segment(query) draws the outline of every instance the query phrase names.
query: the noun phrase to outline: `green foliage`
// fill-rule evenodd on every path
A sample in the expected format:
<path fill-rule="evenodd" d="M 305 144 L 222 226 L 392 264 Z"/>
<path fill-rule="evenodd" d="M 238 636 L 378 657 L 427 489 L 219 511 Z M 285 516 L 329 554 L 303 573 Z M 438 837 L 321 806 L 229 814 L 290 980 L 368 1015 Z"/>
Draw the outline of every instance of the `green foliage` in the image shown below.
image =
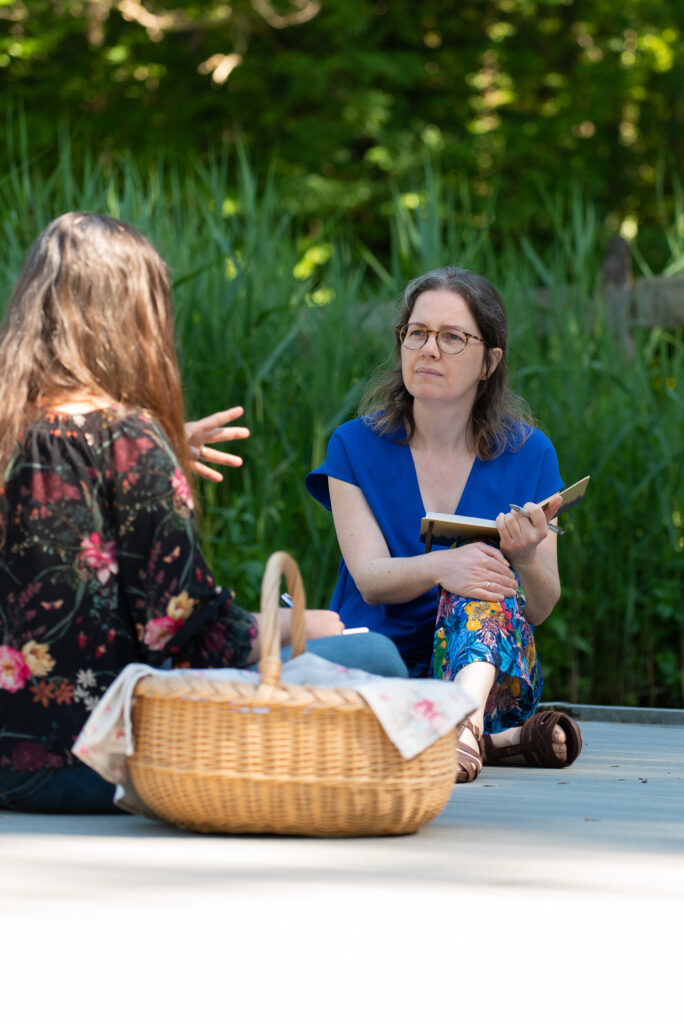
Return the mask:
<path fill-rule="evenodd" d="M 524 236 L 503 246 L 492 241 L 498 206 L 448 182 L 428 166 L 413 195 L 399 193 L 377 217 L 391 242 L 386 260 L 375 254 L 344 224 L 313 234 L 291 214 L 272 178 L 258 178 L 242 153 L 193 165 L 158 162 L 142 174 L 133 161 L 101 162 L 84 155 L 82 170 L 75 171 L 66 139 L 50 176 L 17 154 L 0 186 L 0 239 L 5 257 L 0 278 L 0 299 L 4 303 L 31 241 L 49 219 L 68 208 L 87 208 L 121 217 L 149 234 L 171 267 L 189 417 L 242 403 L 253 437 L 239 446 L 246 466 L 229 472 L 223 485 L 204 485 L 204 550 L 219 579 L 233 586 L 245 607 L 256 606 L 265 557 L 278 547 L 290 550 L 300 562 L 311 606 L 326 604 L 335 582 L 338 552 L 330 516 L 307 495 L 303 476 L 322 461 L 329 433 L 342 421 L 354 415 L 365 382 L 392 345 L 391 304 L 407 277 L 456 258 L 494 280 L 506 299 L 512 325 L 511 366 L 514 385 L 527 398 L 558 451 L 565 481 L 592 474 L 586 502 L 568 514 L 558 546 L 564 598 L 538 634 L 549 699 L 679 706 L 683 699 L 684 612 L 681 600 L 684 541 L 683 449 L 684 349 L 680 332 L 635 330 L 636 354 L 629 359 L 608 329 L 595 291 L 605 242 L 594 207 L 576 190 L 542 197 L 554 241 L 543 248 Z M 668 225 L 670 267 L 680 266 L 684 248 L 680 231 Z"/>
<path fill-rule="evenodd" d="M 27 111 L 31 155 L 50 164 L 56 157 L 55 125 L 67 115 L 79 159 L 87 143 L 102 154 L 173 152 L 204 157 L 238 133 L 249 145 L 261 173 L 274 161 L 283 201 L 292 212 L 315 220 L 345 217 L 375 254 L 386 256 L 383 219 L 375 216 L 381 203 L 391 204 L 391 188 L 412 192 L 422 180 L 424 158 L 440 163 L 446 181 L 453 186 L 465 177 L 478 200 L 496 195 L 497 222 L 491 228 L 497 242 L 512 232 L 549 243 L 552 230 L 537 187 L 577 178 L 603 218 L 616 229 L 625 217 L 635 217 L 647 262 L 658 267 L 665 260 L 664 229 L 672 224 L 672 196 L 666 194 L 664 212 L 657 203 L 654 186 L 661 166 L 678 167 L 684 156 L 684 116 L 680 71 L 684 57 L 684 5 L 671 0 L 487 0 L 387 3 L 383 0 L 259 1 L 190 3 L 63 0 L 5 0 L 0 6 L 0 92 L 3 108 Z"/>

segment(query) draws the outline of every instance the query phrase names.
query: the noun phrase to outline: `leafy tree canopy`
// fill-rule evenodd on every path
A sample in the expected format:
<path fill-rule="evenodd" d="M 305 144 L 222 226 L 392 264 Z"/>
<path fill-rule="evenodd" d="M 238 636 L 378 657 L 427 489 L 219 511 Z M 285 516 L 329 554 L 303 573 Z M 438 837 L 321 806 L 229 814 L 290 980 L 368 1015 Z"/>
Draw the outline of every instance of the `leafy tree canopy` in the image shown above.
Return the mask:
<path fill-rule="evenodd" d="M 349 215 L 362 235 L 376 245 L 374 212 L 395 185 L 410 203 L 426 157 L 439 164 L 447 181 L 465 180 L 484 205 L 496 189 L 498 215 L 506 231 L 544 231 L 538 188 L 577 178 L 613 225 L 654 226 L 663 218 L 658 188 L 684 156 L 684 5 L 674 0 L 484 0 L 423 0 L 235 0 L 231 2 L 183 3 L 123 0 L 0 0 L 0 86 L 4 104 L 12 111 L 24 110 L 32 154 L 54 152 L 56 124 L 66 115 L 74 142 L 92 144 L 100 154 L 137 153 L 203 154 L 239 134 L 246 140 L 257 168 L 273 164 L 294 209 L 312 219 Z"/>

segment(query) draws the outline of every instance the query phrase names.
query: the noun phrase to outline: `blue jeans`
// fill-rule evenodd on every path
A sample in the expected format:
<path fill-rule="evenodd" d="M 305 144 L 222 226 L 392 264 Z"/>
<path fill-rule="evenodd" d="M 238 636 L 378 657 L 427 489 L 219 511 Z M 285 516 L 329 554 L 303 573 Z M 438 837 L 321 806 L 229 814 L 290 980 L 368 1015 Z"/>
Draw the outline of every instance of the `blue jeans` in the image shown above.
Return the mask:
<path fill-rule="evenodd" d="M 78 763 L 71 766 L 52 768 L 44 768 L 34 771 L 17 771 L 6 768 L 0 769 L 0 809 L 33 813 L 96 814 L 110 814 L 123 813 L 113 804 L 114 786 L 84 764 Z"/>
<path fill-rule="evenodd" d="M 378 675 L 406 678 L 408 674 L 407 668 L 395 644 L 387 637 L 378 633 L 365 633 L 324 637 L 307 641 L 307 652 L 311 653 L 349 668 L 357 668 Z M 282 648 L 281 657 L 284 662 L 291 657 L 291 647 Z"/>

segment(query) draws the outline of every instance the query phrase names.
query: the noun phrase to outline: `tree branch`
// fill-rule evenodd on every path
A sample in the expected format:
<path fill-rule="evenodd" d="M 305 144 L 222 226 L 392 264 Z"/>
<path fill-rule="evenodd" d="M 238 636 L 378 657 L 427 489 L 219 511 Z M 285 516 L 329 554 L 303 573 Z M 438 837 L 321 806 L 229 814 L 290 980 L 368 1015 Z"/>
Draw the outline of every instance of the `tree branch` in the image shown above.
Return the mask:
<path fill-rule="evenodd" d="M 322 4 L 316 0 L 289 0 L 294 10 L 288 14 L 280 15 L 274 10 L 269 0 L 251 0 L 252 7 L 268 24 L 275 28 L 279 29 L 298 24 L 302 24 L 314 18 L 319 12 Z"/>
<path fill-rule="evenodd" d="M 144 28 L 152 41 L 160 41 L 165 33 L 195 31 L 218 27 L 228 23 L 233 17 L 232 7 L 228 4 L 218 4 L 213 13 L 206 17 L 194 19 L 187 17 L 183 12 L 162 10 L 155 14 L 137 0 L 115 0 L 114 5 L 125 20 L 135 22 Z"/>

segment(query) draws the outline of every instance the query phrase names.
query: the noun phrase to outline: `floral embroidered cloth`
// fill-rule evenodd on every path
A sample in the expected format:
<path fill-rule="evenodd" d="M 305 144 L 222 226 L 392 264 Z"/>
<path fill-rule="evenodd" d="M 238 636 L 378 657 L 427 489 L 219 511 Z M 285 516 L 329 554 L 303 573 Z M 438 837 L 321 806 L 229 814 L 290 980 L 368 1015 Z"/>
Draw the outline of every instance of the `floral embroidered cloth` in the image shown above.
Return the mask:
<path fill-rule="evenodd" d="M 376 716 L 389 738 L 406 759 L 414 757 L 459 723 L 477 706 L 477 702 L 456 683 L 375 676 L 365 672 L 340 666 L 308 652 L 283 664 L 281 678 L 284 683 L 348 689 L 359 692 Z M 125 668 L 93 710 L 72 749 L 75 754 L 107 780 L 117 784 L 116 803 L 124 809 L 137 813 L 150 813 L 136 794 L 127 772 L 126 759 L 135 750 L 131 718 L 131 702 L 136 684 L 143 676 L 168 674 L 137 663 Z M 214 681 L 227 680 L 259 683 L 259 673 L 246 670 L 204 670 Z M 203 670 L 187 669 L 167 673 L 176 676 L 186 674 L 197 676 Z"/>
<path fill-rule="evenodd" d="M 128 663 L 214 665 L 243 665 L 247 659 L 256 630 L 253 618 L 234 603 L 231 591 L 217 587 L 198 547 L 189 488 L 165 435 L 148 415 L 109 407 L 82 415 L 46 414 L 29 428 L 5 477 L 2 514 L 8 536 L 0 552 L 0 766 L 25 772 L 72 763 L 71 747 L 88 714 L 120 672 Z"/>

